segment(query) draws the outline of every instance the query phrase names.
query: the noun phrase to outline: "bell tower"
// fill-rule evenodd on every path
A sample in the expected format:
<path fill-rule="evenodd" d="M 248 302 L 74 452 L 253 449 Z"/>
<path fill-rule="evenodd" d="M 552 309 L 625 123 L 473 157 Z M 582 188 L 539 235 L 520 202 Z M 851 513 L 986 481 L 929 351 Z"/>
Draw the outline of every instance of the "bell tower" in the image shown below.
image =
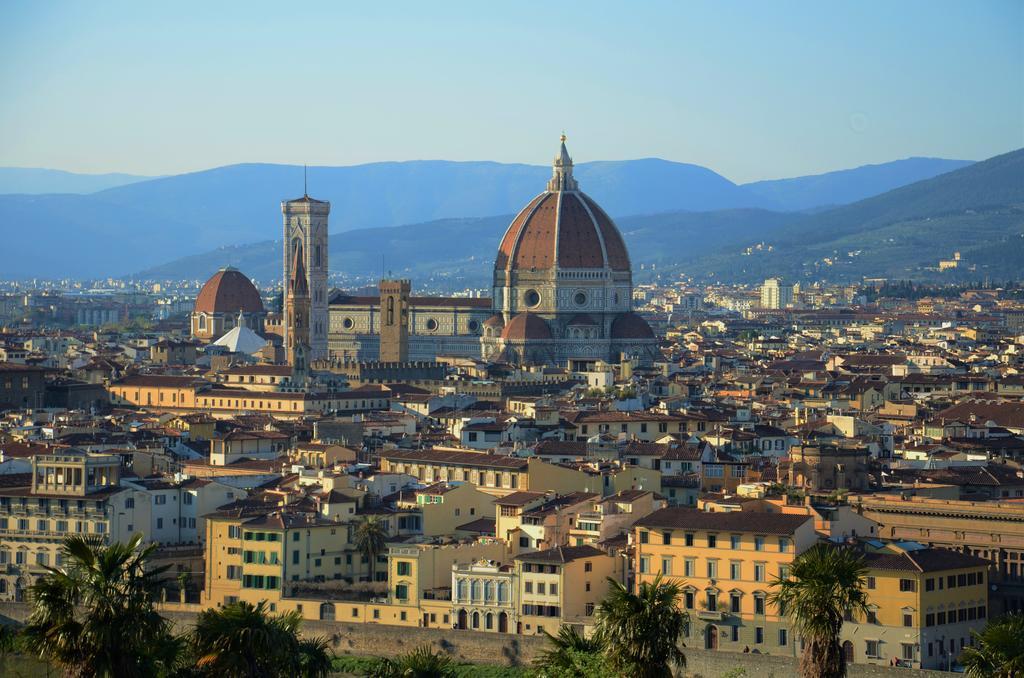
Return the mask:
<path fill-rule="evenodd" d="M 408 279 L 390 280 L 380 280 L 379 288 L 380 298 L 380 339 L 379 360 L 383 362 L 408 362 L 409 306 L 411 284 Z"/>
<path fill-rule="evenodd" d="M 308 340 L 311 360 L 324 359 L 329 357 L 327 336 L 329 329 L 328 298 L 328 219 L 331 203 L 311 198 L 307 193 L 301 198 L 281 203 L 284 225 L 283 250 L 284 314 L 284 345 L 289 347 L 289 288 L 293 275 L 297 251 L 301 251 L 309 295 Z"/>
<path fill-rule="evenodd" d="M 293 381 L 298 384 L 305 384 L 309 373 L 310 349 L 309 343 L 310 337 L 310 297 L 303 257 L 303 249 L 300 243 L 293 256 L 293 266 L 287 288 L 286 300 L 285 329 L 287 338 L 285 342 L 287 360 L 293 371 Z"/>

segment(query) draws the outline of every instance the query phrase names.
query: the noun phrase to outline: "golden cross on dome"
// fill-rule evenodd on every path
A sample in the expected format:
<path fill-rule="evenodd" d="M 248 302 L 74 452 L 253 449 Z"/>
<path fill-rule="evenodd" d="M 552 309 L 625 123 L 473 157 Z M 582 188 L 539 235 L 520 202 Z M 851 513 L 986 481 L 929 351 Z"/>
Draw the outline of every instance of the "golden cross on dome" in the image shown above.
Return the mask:
<path fill-rule="evenodd" d="M 566 141 L 567 137 L 564 131 L 565 130 L 563 130 L 560 136 L 560 140 L 563 144 Z"/>

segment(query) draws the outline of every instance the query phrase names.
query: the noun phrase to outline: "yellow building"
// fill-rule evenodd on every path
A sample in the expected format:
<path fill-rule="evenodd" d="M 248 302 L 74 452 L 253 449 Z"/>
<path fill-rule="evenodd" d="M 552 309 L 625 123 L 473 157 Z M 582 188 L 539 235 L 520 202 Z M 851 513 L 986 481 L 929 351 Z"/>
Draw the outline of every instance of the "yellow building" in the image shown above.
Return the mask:
<path fill-rule="evenodd" d="M 506 545 L 497 539 L 485 539 L 474 541 L 457 542 L 449 541 L 392 544 L 389 548 L 388 560 L 389 600 L 392 604 L 431 608 L 428 614 L 435 608 L 444 607 L 441 619 L 420 619 L 424 625 L 451 628 L 451 618 L 447 622 L 442 618 L 451 613 L 452 568 L 482 560 L 503 561 L 507 555 Z"/>
<path fill-rule="evenodd" d="M 221 605 L 240 600 L 251 602 L 267 599 L 275 610 L 297 582 L 324 582 L 335 580 L 359 581 L 369 575 L 369 566 L 351 541 L 351 523 L 285 509 L 243 506 L 238 508 L 228 507 L 206 517 L 206 605 Z M 386 569 L 383 564 L 378 569 L 382 578 Z"/>
<path fill-rule="evenodd" d="M 442 482 L 419 489 L 401 491 L 395 503 L 397 508 L 418 510 L 421 517 L 421 530 L 424 537 L 449 536 L 455 533 L 458 527 L 483 517 L 492 518 L 495 512 L 495 497 L 479 490 L 472 484 L 453 484 Z"/>
<path fill-rule="evenodd" d="M 424 483 L 457 481 L 474 483 L 481 491 L 500 496 L 533 489 L 545 492 L 597 492 L 605 495 L 632 489 L 660 490 L 661 474 L 655 470 L 615 463 L 552 464 L 537 458 L 516 457 L 452 448 L 435 448 L 427 450 L 398 450 L 382 453 L 381 470 L 387 473 L 408 473 Z"/>
<path fill-rule="evenodd" d="M 111 403 L 117 405 L 129 405 L 153 411 L 177 413 L 205 412 L 213 415 L 229 416 L 245 413 L 266 413 L 285 418 L 294 418 L 317 413 L 355 413 L 390 409 L 390 391 L 377 387 L 342 392 L 310 393 L 251 390 L 247 388 L 217 386 L 206 380 L 194 377 L 165 375 L 131 375 L 110 384 L 108 388 Z M 267 388 L 267 384 L 254 384 L 255 388 Z"/>
<path fill-rule="evenodd" d="M 971 644 L 971 631 L 984 627 L 988 614 L 987 562 L 983 559 L 950 550 L 924 547 L 917 543 L 899 542 L 868 550 L 865 557 L 868 568 L 866 585 L 869 598 L 869 612 L 866 618 L 849 619 L 843 626 L 841 638 L 847 661 L 888 665 L 894 662 L 905 668 L 948 669 L 966 645 Z"/>
<path fill-rule="evenodd" d="M 348 464 L 355 463 L 357 459 L 357 454 L 355 450 L 341 445 L 316 442 L 308 442 L 306 443 L 297 443 L 289 453 L 291 460 L 308 468 L 317 469 L 331 468 L 339 464 Z"/>
<path fill-rule="evenodd" d="M 556 634 L 559 627 L 566 624 L 581 627 L 593 625 L 594 610 L 607 593 L 609 586 L 608 577 L 622 582 L 624 558 L 610 555 L 604 551 L 589 545 L 570 547 L 558 547 L 519 555 L 515 558 L 518 581 L 519 620 L 516 625 L 516 633 L 531 635 L 547 632 Z"/>
<path fill-rule="evenodd" d="M 690 615 L 686 636 L 687 643 L 708 649 L 755 650 L 764 653 L 790 655 L 796 654 L 788 623 L 767 600 L 771 582 L 778 576 L 786 576 L 794 559 L 817 541 L 813 518 L 808 516 L 739 512 L 705 512 L 689 508 L 674 507 L 658 510 L 636 522 L 634 530 L 637 583 L 652 581 L 660 574 L 684 586 L 683 605 Z"/>
<path fill-rule="evenodd" d="M 851 504 L 863 516 L 879 524 L 878 535 L 885 539 L 914 541 L 927 545 L 959 551 L 986 559 L 990 565 L 989 578 L 994 587 L 991 597 L 991 616 L 1024 609 L 1024 505 L 1016 502 L 978 502 L 875 494 L 851 497 Z"/>

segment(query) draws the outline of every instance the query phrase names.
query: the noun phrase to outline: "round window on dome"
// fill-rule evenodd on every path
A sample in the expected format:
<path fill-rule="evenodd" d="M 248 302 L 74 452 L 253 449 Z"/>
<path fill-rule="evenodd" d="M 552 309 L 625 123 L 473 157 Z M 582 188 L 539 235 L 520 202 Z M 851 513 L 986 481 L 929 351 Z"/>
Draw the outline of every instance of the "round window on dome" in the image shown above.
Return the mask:
<path fill-rule="evenodd" d="M 344 329 L 352 329 L 354 325 L 352 318 L 347 317 L 342 320 L 342 325 Z"/>
<path fill-rule="evenodd" d="M 468 327 L 471 332 L 475 332 L 479 329 L 479 325 L 478 321 L 474 320 L 470 320 L 468 324 Z"/>
<path fill-rule="evenodd" d="M 574 295 L 574 301 L 576 305 L 580 306 L 584 306 L 587 302 L 587 296 L 584 292 L 580 291 Z"/>
<path fill-rule="evenodd" d="M 437 330 L 438 326 L 438 322 L 433 318 L 431 318 L 426 321 L 426 327 L 428 331 L 433 331 Z"/>
<path fill-rule="evenodd" d="M 541 300 L 540 294 L 536 290 L 530 289 L 525 292 L 523 299 L 526 306 L 531 307 L 535 307 L 539 305 Z"/>

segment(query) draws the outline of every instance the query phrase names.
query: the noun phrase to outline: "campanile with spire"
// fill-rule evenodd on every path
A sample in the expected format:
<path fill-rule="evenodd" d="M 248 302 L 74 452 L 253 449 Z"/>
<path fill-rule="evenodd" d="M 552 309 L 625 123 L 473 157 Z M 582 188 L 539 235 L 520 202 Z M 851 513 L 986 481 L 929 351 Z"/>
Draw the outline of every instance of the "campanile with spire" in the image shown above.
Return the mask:
<path fill-rule="evenodd" d="M 309 296 L 309 317 L 307 322 L 311 360 L 326 359 L 329 353 L 328 348 L 329 316 L 328 311 L 328 219 L 331 203 L 312 198 L 305 192 L 303 197 L 281 203 L 284 224 L 283 247 L 284 319 L 284 346 L 289 346 L 289 329 L 287 320 L 291 309 L 288 292 L 294 266 L 296 251 L 302 252 L 302 261 L 307 277 Z"/>

